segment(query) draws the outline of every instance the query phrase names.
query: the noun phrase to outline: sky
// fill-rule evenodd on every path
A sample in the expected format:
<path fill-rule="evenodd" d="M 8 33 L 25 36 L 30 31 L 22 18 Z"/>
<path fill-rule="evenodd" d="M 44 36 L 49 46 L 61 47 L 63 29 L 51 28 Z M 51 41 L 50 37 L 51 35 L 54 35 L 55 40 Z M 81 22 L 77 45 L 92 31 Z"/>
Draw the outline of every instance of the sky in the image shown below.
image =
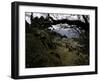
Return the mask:
<path fill-rule="evenodd" d="M 53 19 L 57 20 L 58 19 L 66 19 L 67 18 L 69 20 L 80 20 L 84 22 L 84 21 L 83 17 L 79 15 L 69 14 L 64 14 L 54 13 L 50 13 L 50 15 Z M 47 15 L 47 13 L 44 13 L 34 12 L 33 15 L 33 17 L 38 17 L 39 19 L 42 15 L 45 19 Z M 31 14 L 31 12 L 26 12 L 25 14 L 25 18 L 28 23 L 31 24 L 30 18 Z"/>

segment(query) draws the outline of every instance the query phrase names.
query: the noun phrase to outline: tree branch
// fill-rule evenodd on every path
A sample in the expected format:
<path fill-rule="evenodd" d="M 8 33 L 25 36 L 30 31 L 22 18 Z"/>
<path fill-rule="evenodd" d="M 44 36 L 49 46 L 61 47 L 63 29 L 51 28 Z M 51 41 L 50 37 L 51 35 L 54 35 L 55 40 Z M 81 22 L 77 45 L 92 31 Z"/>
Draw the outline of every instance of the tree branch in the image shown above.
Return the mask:
<path fill-rule="evenodd" d="M 52 20 L 54 21 L 50 24 L 54 25 L 62 23 L 62 24 L 66 23 L 70 25 L 76 25 L 78 27 L 83 27 L 87 25 L 85 23 L 78 20 L 70 20 L 66 19 L 62 19 L 60 20 Z"/>

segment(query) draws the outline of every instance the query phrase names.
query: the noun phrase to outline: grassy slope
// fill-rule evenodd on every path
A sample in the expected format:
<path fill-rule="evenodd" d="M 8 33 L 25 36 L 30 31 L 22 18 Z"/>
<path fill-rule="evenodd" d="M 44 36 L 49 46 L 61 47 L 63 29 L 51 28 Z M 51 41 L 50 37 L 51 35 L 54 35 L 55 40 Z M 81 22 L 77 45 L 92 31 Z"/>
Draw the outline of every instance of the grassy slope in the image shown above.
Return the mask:
<path fill-rule="evenodd" d="M 89 62 L 88 54 L 84 54 L 81 52 L 75 49 L 68 50 L 70 49 L 70 45 L 74 45 L 74 43 L 79 42 L 71 39 L 66 38 L 64 38 L 69 40 L 64 41 L 62 39 L 56 40 L 57 36 L 53 35 L 53 37 L 48 34 L 48 36 L 52 37 L 51 39 L 48 37 L 47 36 L 45 40 L 41 40 L 44 41 L 45 45 L 44 46 L 43 42 L 41 42 L 40 38 L 34 35 L 36 32 L 37 31 L 31 33 L 27 33 L 26 36 L 26 66 L 27 68 L 34 67 L 47 67 L 62 66 L 70 66 L 77 65 L 75 66 L 80 65 L 87 65 Z M 56 48 L 49 48 L 48 44 L 46 43 L 51 43 L 51 45 L 55 44 L 56 46 Z M 51 40 L 52 38 L 52 42 L 55 42 L 53 43 L 49 42 L 48 40 Z M 66 47 L 66 43 L 69 43 L 69 46 Z"/>

